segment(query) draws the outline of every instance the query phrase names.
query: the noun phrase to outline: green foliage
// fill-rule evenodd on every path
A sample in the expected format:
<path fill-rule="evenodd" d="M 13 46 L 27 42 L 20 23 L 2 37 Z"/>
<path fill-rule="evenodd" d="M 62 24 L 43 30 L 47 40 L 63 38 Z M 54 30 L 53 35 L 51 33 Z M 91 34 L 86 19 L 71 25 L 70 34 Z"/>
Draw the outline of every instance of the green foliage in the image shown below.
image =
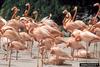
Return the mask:
<path fill-rule="evenodd" d="M 26 8 L 25 5 L 26 3 L 30 3 L 31 5 L 31 9 L 30 14 L 31 16 L 32 11 L 37 10 L 38 10 L 39 14 L 39 18 L 42 18 L 50 14 L 51 12 L 53 15 L 53 17 L 57 16 L 57 14 L 61 12 L 61 7 L 62 7 L 59 2 L 59 0 L 5 0 L 4 4 L 2 5 L 2 9 L 0 11 L 0 15 L 7 19 L 10 19 L 12 14 L 11 9 L 15 4 L 20 10 L 21 11 L 17 14 L 21 16 L 22 16 L 23 13 Z"/>

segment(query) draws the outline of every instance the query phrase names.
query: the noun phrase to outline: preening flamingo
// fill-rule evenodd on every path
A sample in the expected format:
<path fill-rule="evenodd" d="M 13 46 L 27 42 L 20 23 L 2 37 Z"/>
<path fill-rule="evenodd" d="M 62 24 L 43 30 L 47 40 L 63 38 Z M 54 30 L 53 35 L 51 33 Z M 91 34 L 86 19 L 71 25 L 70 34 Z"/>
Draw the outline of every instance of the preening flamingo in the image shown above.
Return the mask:
<path fill-rule="evenodd" d="M 47 63 L 54 64 L 59 64 L 57 65 L 62 64 L 64 64 L 62 63 L 66 60 L 71 60 L 73 58 L 70 56 L 65 52 L 64 51 L 63 49 L 57 46 L 53 46 L 51 49 L 51 54 L 53 55 L 47 62 Z"/>
<path fill-rule="evenodd" d="M 79 41 L 75 40 L 75 38 L 73 37 L 69 37 L 66 41 L 66 45 L 65 43 L 66 47 L 68 47 L 72 48 L 71 55 L 73 58 L 74 60 L 74 53 L 76 49 L 78 53 L 78 50 L 82 49 L 86 49 L 85 48 Z"/>

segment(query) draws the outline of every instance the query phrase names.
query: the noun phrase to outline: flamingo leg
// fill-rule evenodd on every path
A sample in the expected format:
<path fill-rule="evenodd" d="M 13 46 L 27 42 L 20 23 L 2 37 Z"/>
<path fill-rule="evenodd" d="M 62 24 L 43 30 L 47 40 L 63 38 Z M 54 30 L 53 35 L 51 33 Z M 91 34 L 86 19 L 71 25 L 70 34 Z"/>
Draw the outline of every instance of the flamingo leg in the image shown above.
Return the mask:
<path fill-rule="evenodd" d="M 47 60 L 49 56 L 47 50 L 45 50 L 45 57 Z"/>
<path fill-rule="evenodd" d="M 8 53 L 9 49 L 7 45 L 7 54 L 5 54 L 6 58 L 6 61 L 8 61 Z M 9 45 L 9 44 L 10 43 L 6 44 Z M 8 38 L 7 41 L 8 43 Z"/>
<path fill-rule="evenodd" d="M 2 43 L 1 40 L 1 36 L 0 39 L 0 44 Z M 1 49 L 1 45 L 0 46 Z"/>
<path fill-rule="evenodd" d="M 93 57 L 95 57 L 95 43 L 94 45 L 94 51 L 93 49 L 94 53 L 93 51 Z"/>
<path fill-rule="evenodd" d="M 94 55 L 92 56 L 97 57 L 97 43 L 95 43 L 94 46 Z"/>
<path fill-rule="evenodd" d="M 19 51 L 17 49 L 16 51 L 16 60 L 18 60 L 18 55 Z"/>
<path fill-rule="evenodd" d="M 77 56 L 78 54 L 78 49 L 77 51 Z M 78 61 L 78 56 L 77 59 Z"/>
<path fill-rule="evenodd" d="M 39 56 L 40 48 L 38 48 L 38 52 L 37 63 L 37 67 L 39 67 Z M 41 45 L 41 41 L 40 40 L 39 45 Z"/>
<path fill-rule="evenodd" d="M 32 54 L 32 50 L 34 43 L 34 42 L 33 40 L 30 48 L 31 50 L 30 51 L 30 55 L 32 59 L 33 52 Z"/>
<path fill-rule="evenodd" d="M 73 58 L 74 61 L 74 49 L 71 49 L 71 55 Z"/>
<path fill-rule="evenodd" d="M 9 52 L 8 54 L 9 49 L 7 45 L 7 54 L 5 54 L 6 58 L 6 61 L 8 61 L 8 56 Z M 8 40 L 8 39 L 7 38 L 7 40 Z M 9 43 L 8 44 L 9 46 Z"/>
<path fill-rule="evenodd" d="M 10 53 L 9 63 L 8 67 L 11 67 L 11 58 L 12 50 L 11 48 Z"/>
<path fill-rule="evenodd" d="M 37 63 L 37 67 L 39 67 L 39 50 L 38 48 L 38 52 Z"/>
<path fill-rule="evenodd" d="M 89 47 L 91 43 L 92 42 L 88 42 L 86 46 L 87 50 L 86 48 L 86 57 L 88 60 L 88 55 Z"/>
<path fill-rule="evenodd" d="M 41 58 L 41 67 L 43 67 L 43 53 L 42 51 Z"/>
<path fill-rule="evenodd" d="M 6 61 L 8 61 L 8 51 L 7 49 L 7 54 L 3 55 L 6 56 Z"/>
<path fill-rule="evenodd" d="M 96 52 L 96 57 L 98 57 L 98 52 L 97 54 L 98 50 L 97 49 L 98 45 L 97 42 L 95 46 Z"/>

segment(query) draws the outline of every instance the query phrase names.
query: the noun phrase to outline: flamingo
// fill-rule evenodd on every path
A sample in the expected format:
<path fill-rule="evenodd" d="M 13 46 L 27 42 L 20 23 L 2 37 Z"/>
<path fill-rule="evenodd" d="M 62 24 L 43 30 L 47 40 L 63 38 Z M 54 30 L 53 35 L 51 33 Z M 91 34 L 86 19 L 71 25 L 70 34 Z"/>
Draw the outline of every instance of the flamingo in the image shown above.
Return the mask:
<path fill-rule="evenodd" d="M 62 58 L 62 57 L 57 58 L 56 55 L 54 55 L 50 57 L 49 60 L 44 61 L 45 64 L 50 64 L 59 65 L 63 64 L 66 58 Z"/>
<path fill-rule="evenodd" d="M 13 27 L 15 30 L 19 32 L 20 29 L 25 27 L 24 26 L 23 24 L 18 21 L 20 20 L 12 19 L 11 20 L 10 19 L 6 25 L 7 26 Z"/>
<path fill-rule="evenodd" d="M 46 24 L 47 25 L 43 24 L 31 23 L 25 23 L 27 30 L 28 30 L 30 35 L 34 38 L 35 38 L 35 40 L 39 42 L 42 41 L 48 38 L 55 40 L 54 37 L 62 36 L 62 33 L 58 30 Z M 41 42 L 41 43 L 42 43 L 43 42 Z"/>
<path fill-rule="evenodd" d="M 66 11 L 66 15 L 63 21 L 63 25 L 64 29 L 70 31 L 68 32 L 73 32 L 74 29 L 78 29 L 82 30 L 88 27 L 86 25 L 83 21 L 79 20 L 76 20 L 74 21 L 76 15 L 77 9 L 77 7 L 74 8 L 75 12 L 74 16 L 72 18 L 70 12 Z"/>
<path fill-rule="evenodd" d="M 98 36 L 100 37 L 100 28 L 99 27 L 95 27 L 92 29 L 92 33 L 93 33 Z M 96 51 L 96 57 L 97 55 L 97 46 L 98 46 L 96 42 L 94 46 L 94 51 Z M 97 24 L 97 23 L 96 22 L 96 24 Z"/>
<path fill-rule="evenodd" d="M 45 17 L 39 22 L 42 22 L 44 24 L 49 25 L 54 28 L 57 29 L 59 29 L 57 24 L 51 19 L 52 14 L 50 14 L 50 16 Z"/>
<path fill-rule="evenodd" d="M 23 24 L 18 21 L 20 20 L 16 19 L 16 15 L 19 10 L 15 5 L 12 9 L 14 11 L 11 19 L 7 21 L 6 25 L 3 26 L 8 26 L 12 27 L 17 31 L 19 31 L 20 28 L 23 28 Z"/>
<path fill-rule="evenodd" d="M 30 46 L 29 48 L 31 49 L 31 53 L 30 51 L 31 54 L 30 54 L 32 58 L 32 51 L 33 42 L 31 41 L 35 41 L 33 39 L 28 33 L 24 32 L 20 32 L 19 35 L 21 36 L 22 40 L 27 41 L 27 47 Z M 28 45 L 28 41 L 32 42 L 32 44 L 30 45 Z"/>
<path fill-rule="evenodd" d="M 67 58 L 67 60 L 71 60 L 72 57 L 71 57 L 66 53 L 62 50 L 63 49 L 57 46 L 53 46 L 51 49 L 51 52 L 50 52 L 53 56 L 49 59 L 49 63 L 56 64 L 63 64 L 63 63 Z M 55 57 L 54 58 L 54 56 L 55 56 Z M 54 59 L 51 59 L 52 58 Z"/>
<path fill-rule="evenodd" d="M 54 39 L 50 33 L 47 29 L 44 28 L 47 28 L 39 25 L 36 24 L 38 23 L 27 23 L 25 24 L 29 34 L 31 36 L 37 41 L 38 41 L 40 46 L 41 42 L 41 41 L 47 38 L 49 38 Z M 42 62 L 42 67 L 43 65 L 43 60 Z M 38 63 L 37 65 L 39 65 Z M 42 55 L 42 57 L 43 57 L 43 56 Z"/>
<path fill-rule="evenodd" d="M 86 29 L 82 31 L 80 30 L 75 29 L 72 34 L 72 36 L 75 36 L 76 40 L 82 40 L 88 42 L 92 42 L 99 41 L 100 39 L 100 37 L 92 33 L 87 30 Z"/>
<path fill-rule="evenodd" d="M 5 37 L 11 41 L 8 43 L 8 47 L 10 42 L 11 43 L 15 41 L 19 41 L 20 42 L 24 44 L 24 42 L 21 38 L 16 30 L 11 27 L 11 29 L 8 25 L 8 29 L 6 26 L 5 29 L 2 34 L 2 37 Z M 9 67 L 10 67 L 11 61 L 11 55 L 10 53 L 9 65 Z M 11 54 L 12 53 L 12 49 L 11 48 L 10 52 Z M 8 49 L 7 52 L 8 54 Z M 17 42 L 15 42 L 15 43 L 16 43 Z M 7 57 L 7 56 L 6 55 L 6 57 Z"/>
<path fill-rule="evenodd" d="M 54 54 L 58 56 L 59 58 L 59 56 L 66 57 L 70 58 L 61 48 L 57 46 L 53 46 L 51 49 L 51 54 Z"/>
<path fill-rule="evenodd" d="M 44 49 L 43 50 L 45 54 L 46 53 L 47 54 L 47 59 L 49 55 L 47 53 L 48 53 L 48 50 L 49 52 L 51 48 L 55 45 L 62 44 L 60 43 L 65 43 L 66 45 L 66 42 L 63 37 L 55 37 L 55 40 L 51 39 L 52 38 L 47 38 L 44 40 L 42 42 L 40 46 L 40 48 L 43 48 L 41 49 L 40 50 Z M 45 55 L 45 56 L 46 56 L 46 55 Z"/>
<path fill-rule="evenodd" d="M 74 33 L 73 31 L 72 36 L 73 36 L 77 39 L 75 40 L 88 42 L 87 47 L 86 45 L 87 49 L 87 54 L 88 52 L 88 48 L 90 44 L 90 43 L 95 42 L 99 42 L 100 41 L 100 37 L 86 30 L 82 31 L 78 30 L 74 30 Z"/>
<path fill-rule="evenodd" d="M 85 49 L 85 47 L 81 44 L 80 43 L 80 42 L 75 40 L 75 38 L 71 36 L 72 37 L 70 37 L 65 41 L 68 43 L 64 44 L 68 47 L 72 48 L 73 50 L 72 49 L 71 54 L 74 60 L 74 53 L 76 49 L 77 51 L 77 52 L 81 49 Z"/>
<path fill-rule="evenodd" d="M 86 58 L 86 56 L 89 58 L 93 57 L 92 56 L 92 54 L 90 52 L 86 53 L 88 52 L 84 49 L 79 49 L 77 53 L 76 51 L 74 54 L 74 57 L 82 58 Z"/>
<path fill-rule="evenodd" d="M 12 50 L 18 50 L 16 51 L 21 50 L 26 50 L 28 48 L 25 46 L 24 45 L 22 42 L 17 41 L 13 41 L 9 43 L 7 49 L 10 50 L 10 54 L 9 63 L 9 67 L 11 66 L 11 58 Z"/>

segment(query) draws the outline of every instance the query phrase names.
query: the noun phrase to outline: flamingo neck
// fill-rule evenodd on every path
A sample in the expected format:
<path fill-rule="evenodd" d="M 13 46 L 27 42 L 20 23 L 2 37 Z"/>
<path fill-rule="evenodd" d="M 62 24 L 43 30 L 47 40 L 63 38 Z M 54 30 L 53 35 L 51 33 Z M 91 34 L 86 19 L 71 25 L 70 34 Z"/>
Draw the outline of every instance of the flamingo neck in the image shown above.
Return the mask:
<path fill-rule="evenodd" d="M 73 18 L 72 16 L 72 21 L 74 21 L 77 13 L 77 9 L 76 8 Z"/>
<path fill-rule="evenodd" d="M 70 22 L 72 18 L 70 13 L 68 13 L 65 17 L 63 21 L 63 23 L 64 29 L 66 27 L 66 23 Z M 68 16 L 68 17 L 67 18 L 67 16 Z"/>
<path fill-rule="evenodd" d="M 99 15 L 100 7 L 100 5 L 98 5 L 98 10 L 95 16 L 95 18 Z"/>
<path fill-rule="evenodd" d="M 16 14 L 18 13 L 18 9 L 16 7 L 13 11 L 13 14 L 11 18 L 12 19 L 16 18 Z"/>
<path fill-rule="evenodd" d="M 28 16 L 30 9 L 31 5 L 30 7 L 30 4 L 26 6 L 29 8 L 25 10 L 24 15 L 26 18 Z"/>

